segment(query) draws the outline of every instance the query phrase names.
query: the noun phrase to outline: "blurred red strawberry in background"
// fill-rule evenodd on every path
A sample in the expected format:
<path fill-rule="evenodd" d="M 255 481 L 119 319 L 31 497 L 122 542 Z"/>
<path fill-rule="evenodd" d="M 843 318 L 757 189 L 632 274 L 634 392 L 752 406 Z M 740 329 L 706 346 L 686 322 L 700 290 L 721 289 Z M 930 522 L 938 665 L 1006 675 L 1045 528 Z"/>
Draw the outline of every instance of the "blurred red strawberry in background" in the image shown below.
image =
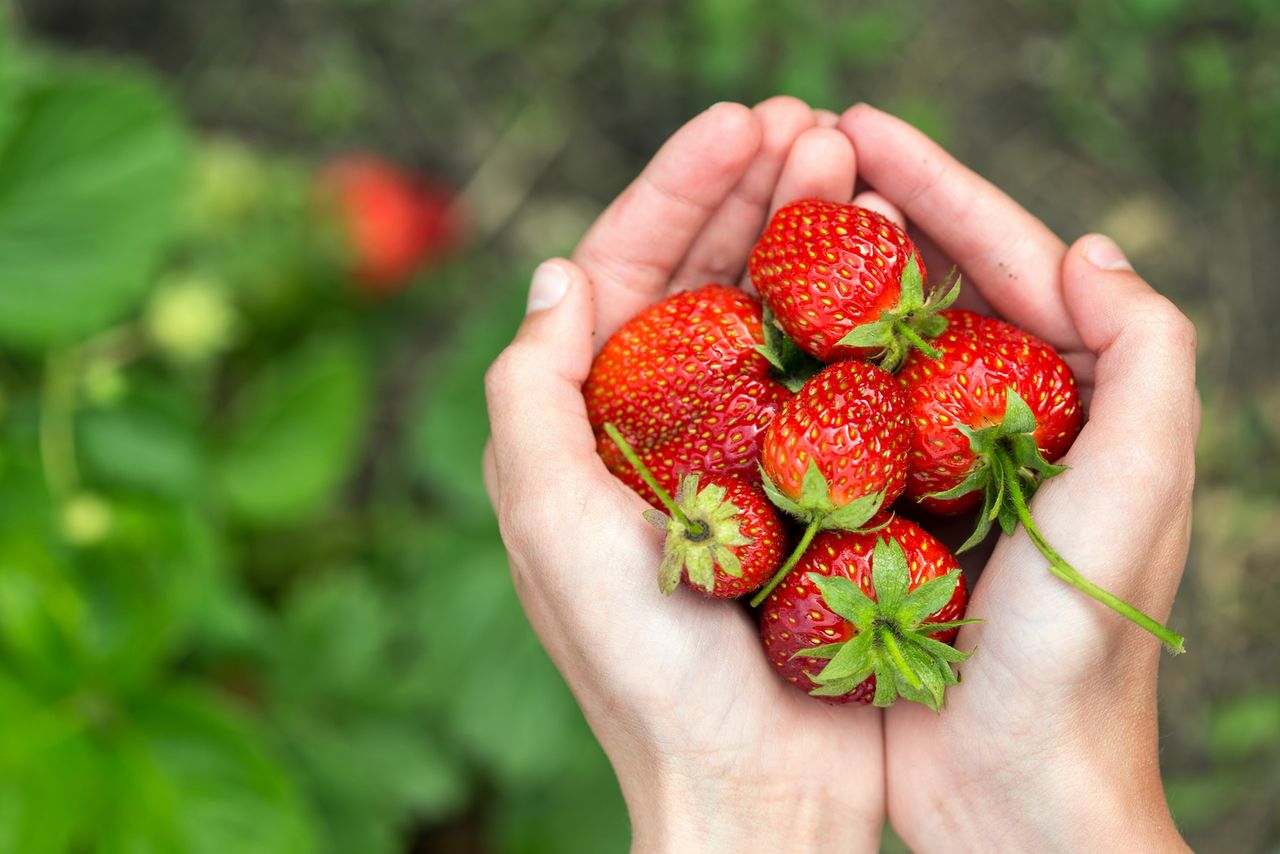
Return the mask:
<path fill-rule="evenodd" d="M 392 163 L 370 154 L 351 154 L 334 159 L 319 172 L 318 183 L 325 203 L 332 206 L 347 239 L 352 274 L 365 292 L 376 295 L 389 295 L 400 291 L 417 272 L 444 256 L 458 244 L 462 231 L 452 191 L 444 185 L 410 172 Z"/>

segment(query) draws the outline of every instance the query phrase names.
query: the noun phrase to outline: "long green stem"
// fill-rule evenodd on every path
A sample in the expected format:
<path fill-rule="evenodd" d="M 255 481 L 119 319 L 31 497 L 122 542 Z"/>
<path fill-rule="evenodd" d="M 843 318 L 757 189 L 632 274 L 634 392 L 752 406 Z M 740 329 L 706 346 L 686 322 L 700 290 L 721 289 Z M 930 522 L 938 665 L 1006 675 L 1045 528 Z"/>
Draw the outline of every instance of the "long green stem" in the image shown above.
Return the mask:
<path fill-rule="evenodd" d="M 787 576 L 801 558 L 819 529 L 821 518 L 814 518 L 808 525 L 800 541 L 787 560 L 779 569 L 770 580 L 750 601 L 751 607 L 758 607 L 767 597 Z"/>
<path fill-rule="evenodd" d="M 666 490 L 662 488 L 652 473 L 613 424 L 605 422 L 603 429 L 644 482 L 648 485 L 672 516 L 682 524 L 693 537 L 701 537 L 707 532 L 703 525 L 691 521 Z"/>
<path fill-rule="evenodd" d="M 1166 627 L 1131 604 L 1110 593 L 1087 579 L 1064 559 L 1047 541 L 1038 529 L 1027 506 L 1012 457 L 1002 449 L 996 449 L 995 455 L 1002 469 L 1011 504 L 1028 535 L 1041 554 L 1050 562 L 1050 571 L 1059 578 L 1125 617 L 1157 637 L 1175 654 L 1184 652 L 1184 638 Z"/>

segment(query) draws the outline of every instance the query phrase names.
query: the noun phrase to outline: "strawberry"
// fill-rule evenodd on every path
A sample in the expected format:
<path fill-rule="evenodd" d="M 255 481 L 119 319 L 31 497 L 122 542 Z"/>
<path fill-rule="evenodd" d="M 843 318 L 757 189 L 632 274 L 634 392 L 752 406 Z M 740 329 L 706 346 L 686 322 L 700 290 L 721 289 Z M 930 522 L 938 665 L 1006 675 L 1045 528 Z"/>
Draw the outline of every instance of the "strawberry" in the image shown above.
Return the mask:
<path fill-rule="evenodd" d="M 901 227 L 877 212 L 851 205 L 818 200 L 805 200 L 786 205 L 776 213 L 750 255 L 749 266 L 752 282 L 782 329 L 802 349 L 825 363 L 851 358 L 876 359 L 886 370 L 895 371 L 912 346 L 933 352 L 925 339 L 940 334 L 946 326 L 936 313 L 955 300 L 960 282 L 925 299 L 923 289 L 926 272 L 917 248 Z"/>
<path fill-rule="evenodd" d="M 897 498 L 904 487 L 911 429 L 900 387 L 892 375 L 872 365 L 854 361 L 831 364 L 807 382 L 796 395 L 787 401 L 766 432 L 761 457 L 765 491 L 773 502 L 808 525 L 804 536 L 792 557 L 752 603 L 757 605 L 789 570 L 819 529 L 856 529 Z"/>
<path fill-rule="evenodd" d="M 644 517 L 667 534 L 659 576 L 659 587 L 664 594 L 672 594 L 683 576 L 686 585 L 714 599 L 736 598 L 756 590 L 770 577 L 781 561 L 784 532 L 776 513 L 760 489 L 738 476 L 722 474 L 690 474 L 682 479 L 675 500 L 655 480 L 652 473 L 611 423 L 603 425 L 606 434 L 671 514 L 648 510 Z"/>
<path fill-rule="evenodd" d="M 1175 652 L 1182 652 L 1184 639 L 1135 607 L 1091 583 L 1050 545 L 1035 525 L 1027 503 L 1042 482 L 1066 470 L 1053 462 L 1064 455 L 1082 428 L 1083 414 L 1074 377 L 1065 362 L 1048 344 L 1001 320 L 965 311 L 945 311 L 947 330 L 935 340 L 938 357 L 912 352 L 899 377 L 906 394 L 913 431 L 906 495 L 934 513 L 958 513 L 982 503 L 974 533 L 960 548 L 961 552 L 984 540 L 994 521 L 1010 536 L 1020 523 L 1058 577 L 1154 634 Z"/>
<path fill-rule="evenodd" d="M 396 293 L 422 267 L 445 254 L 458 241 L 460 228 L 452 193 L 440 185 L 410 174 L 395 165 L 368 155 L 351 155 L 334 160 L 320 174 L 321 189 L 334 206 L 352 253 L 352 272 L 365 290 L 378 295 Z"/>
<path fill-rule="evenodd" d="M 816 537 L 788 579 L 769 596 L 760 613 L 761 635 L 768 659 L 784 678 L 811 694 L 839 704 L 875 702 L 878 706 L 890 705 L 899 695 L 937 710 L 942 706 L 944 689 L 958 681 L 949 664 L 968 657 L 950 646 L 961 624 L 967 597 L 966 585 L 955 558 L 940 542 L 911 522 L 893 516 L 879 532 L 826 531 Z"/>
<path fill-rule="evenodd" d="M 736 474 L 758 483 L 758 457 L 764 431 L 790 392 L 770 376 L 770 362 L 756 349 L 764 345 L 760 303 L 735 288 L 714 284 L 668 297 L 628 321 L 605 343 L 593 364 L 583 388 L 590 423 L 596 433 L 599 452 L 607 467 L 656 507 L 663 506 L 654 492 L 626 462 L 618 448 L 604 434 L 604 423 L 612 423 L 635 448 L 639 458 L 654 471 L 658 484 L 671 493 L 683 475 L 694 472 Z"/>
<path fill-rule="evenodd" d="M 905 495 L 934 513 L 958 513 L 974 508 L 984 494 L 983 487 L 1000 468 L 992 463 L 998 448 L 1020 455 L 1018 462 L 1041 476 L 1051 476 L 1062 469 L 1049 465 L 1064 455 L 1082 428 L 1083 414 L 1075 381 L 1069 367 L 1050 346 L 1006 322 L 969 311 L 944 311 L 948 330 L 933 342 L 940 354 L 936 359 L 917 351 L 908 358 L 898 378 L 906 392 L 910 419 L 914 426 Z M 1023 402 L 1010 413 L 1005 404 L 1010 390 Z M 1024 407 L 1028 407 L 1035 426 L 1027 428 Z M 1011 414 L 1016 420 L 1001 428 Z"/>

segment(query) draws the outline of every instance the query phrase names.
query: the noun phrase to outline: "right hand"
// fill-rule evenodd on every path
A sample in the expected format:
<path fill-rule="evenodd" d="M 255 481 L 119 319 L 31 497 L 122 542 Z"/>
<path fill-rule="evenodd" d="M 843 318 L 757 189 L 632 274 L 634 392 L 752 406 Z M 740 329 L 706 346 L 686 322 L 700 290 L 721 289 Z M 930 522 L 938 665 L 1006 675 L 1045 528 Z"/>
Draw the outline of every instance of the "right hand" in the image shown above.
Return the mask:
<path fill-rule="evenodd" d="M 1047 539 L 1088 578 L 1161 620 L 1169 613 L 1188 552 L 1199 401 L 1195 386 L 1195 331 L 1188 318 L 1135 274 L 1118 247 L 1103 235 L 1086 236 L 1069 248 L 1038 219 L 905 123 L 863 104 L 846 111 L 838 124 L 854 144 L 861 176 L 882 196 L 881 211 L 916 228 L 928 270 L 959 266 L 970 289 L 970 307 L 1000 315 L 1053 345 L 1072 365 L 1088 409 L 1088 422 L 1063 461 L 1069 471 L 1043 484 L 1031 503 L 1034 516 Z M 1158 767 L 1156 681 L 1160 641 L 1054 577 L 1022 529 L 1000 538 L 973 592 L 966 616 L 984 620 L 962 630 L 956 646 L 977 651 L 962 667 L 963 683 L 950 689 L 941 715 L 901 701 L 885 713 L 887 808 L 894 828 L 913 850 L 1186 850 L 1166 809 Z"/>

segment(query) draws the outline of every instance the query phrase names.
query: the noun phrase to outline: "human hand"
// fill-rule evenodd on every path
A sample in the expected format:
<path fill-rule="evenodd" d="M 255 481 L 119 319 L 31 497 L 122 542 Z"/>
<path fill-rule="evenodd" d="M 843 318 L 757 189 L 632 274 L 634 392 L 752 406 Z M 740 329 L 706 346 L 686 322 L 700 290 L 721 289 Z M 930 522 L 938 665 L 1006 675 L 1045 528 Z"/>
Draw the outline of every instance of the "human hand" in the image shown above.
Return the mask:
<path fill-rule="evenodd" d="M 762 653 L 754 619 L 743 609 L 703 599 L 682 587 L 668 600 L 655 583 L 663 537 L 641 520 L 647 504 L 608 472 L 598 457 L 581 390 L 597 345 L 627 319 L 675 289 L 742 281 L 745 261 L 772 208 L 806 196 L 848 201 L 854 192 L 854 150 L 829 115 L 816 115 L 795 99 L 777 97 L 750 110 L 738 105 L 716 105 L 677 132 L 638 178 L 602 215 L 569 261 L 547 261 L 534 275 L 527 320 L 486 377 L 493 440 L 486 458 L 486 479 L 510 556 L 515 584 L 531 623 L 572 690 L 616 771 L 630 811 L 636 850 L 667 850 L 874 850 L 884 813 L 881 717 L 876 709 L 833 707 L 813 701 L 778 678 Z"/>
<path fill-rule="evenodd" d="M 1035 495 L 1031 509 L 1044 535 L 1087 577 L 1161 620 L 1169 613 L 1187 556 L 1199 402 L 1194 383 L 1195 331 L 1188 319 L 1133 272 L 1115 244 L 1103 236 L 1085 236 L 1069 248 L 1037 219 L 909 126 L 861 104 L 844 113 L 838 126 L 854 144 L 861 177 L 880 193 L 867 201 L 901 223 L 908 220 L 930 271 L 958 265 L 968 285 L 970 308 L 998 314 L 1057 347 L 1075 372 L 1090 418 L 1063 462 L 1069 471 L 1045 483 Z M 902 702 L 885 712 L 886 777 L 890 823 L 913 850 L 1185 850 L 1164 801 L 1158 766 L 1156 691 L 1160 641 L 1055 578 L 1021 528 L 1014 537 L 1000 537 L 973 591 L 966 616 L 983 620 L 962 630 L 956 646 L 978 651 L 963 667 L 963 683 L 949 690 L 942 714 Z"/>

